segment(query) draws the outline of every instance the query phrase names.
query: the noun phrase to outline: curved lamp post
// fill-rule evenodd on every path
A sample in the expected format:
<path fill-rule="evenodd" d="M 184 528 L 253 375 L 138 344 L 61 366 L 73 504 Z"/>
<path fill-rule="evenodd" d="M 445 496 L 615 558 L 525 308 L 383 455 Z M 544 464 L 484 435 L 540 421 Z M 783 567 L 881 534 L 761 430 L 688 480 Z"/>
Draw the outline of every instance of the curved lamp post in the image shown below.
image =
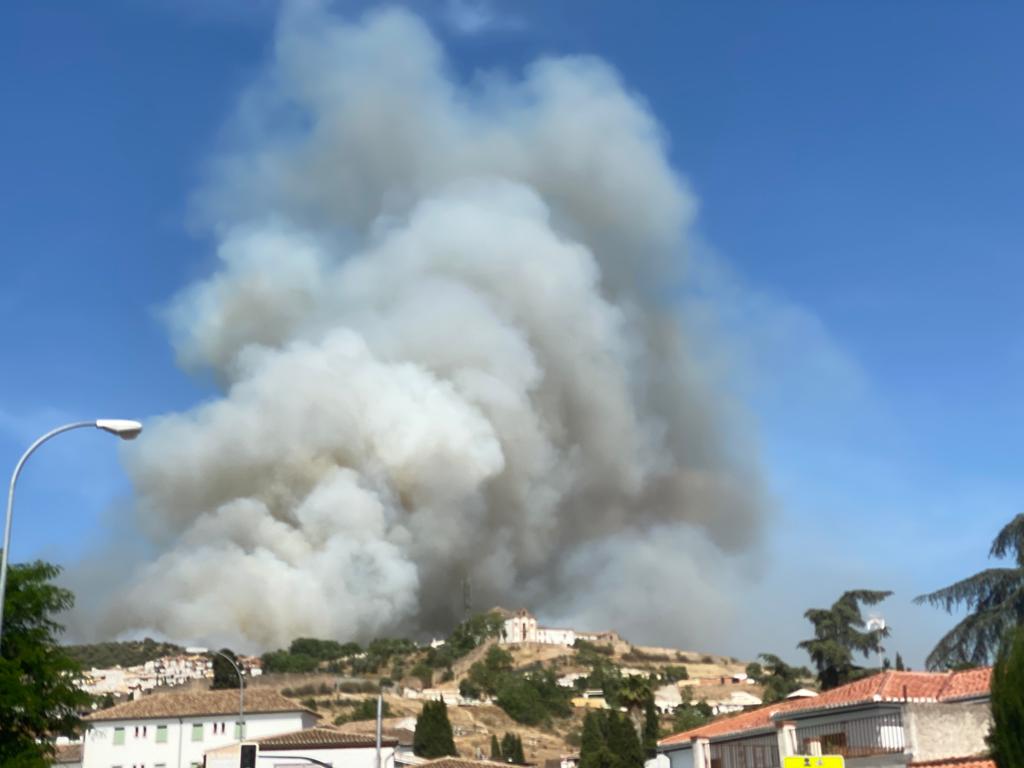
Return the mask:
<path fill-rule="evenodd" d="M 244 703 L 244 680 L 242 671 L 236 662 L 229 656 L 222 651 L 212 650 L 205 647 L 187 647 L 185 652 L 199 654 L 207 654 L 211 653 L 220 656 L 229 662 L 234 669 L 239 679 L 239 702 L 240 712 L 239 735 L 239 741 L 243 740 L 245 736 Z"/>
<path fill-rule="evenodd" d="M 19 476 L 25 462 L 42 444 L 58 434 L 78 428 L 97 428 L 113 434 L 125 440 L 132 440 L 142 432 L 142 424 L 137 421 L 117 419 L 98 419 L 100 420 L 76 422 L 64 425 L 50 431 L 39 438 L 27 449 L 18 462 L 11 478 L 7 502 L 2 554 L 0 554 L 0 639 L 2 639 L 5 596 L 15 488 Z"/>

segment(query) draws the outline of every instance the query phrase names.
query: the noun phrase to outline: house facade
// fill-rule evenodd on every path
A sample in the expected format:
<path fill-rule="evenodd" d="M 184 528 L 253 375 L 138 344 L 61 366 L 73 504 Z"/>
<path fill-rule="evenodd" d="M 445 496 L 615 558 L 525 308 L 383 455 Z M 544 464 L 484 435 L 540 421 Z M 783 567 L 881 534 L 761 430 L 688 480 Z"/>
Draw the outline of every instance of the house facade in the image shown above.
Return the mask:
<path fill-rule="evenodd" d="M 991 724 L 989 704 L 990 668 L 979 668 L 960 672 L 934 673 L 888 671 L 823 693 L 817 697 L 792 699 L 719 720 L 662 740 L 657 750 L 668 758 L 671 768 L 779 768 L 787 755 L 842 754 L 852 768 L 881 768 L 967 759 L 986 754 L 986 738 Z"/>
<path fill-rule="evenodd" d="M 242 738 L 251 739 L 310 728 L 317 722 L 319 716 L 272 690 L 247 690 L 245 697 L 245 718 L 244 733 L 239 718 L 239 698 L 237 690 L 155 694 L 93 713 L 85 718 L 87 729 L 83 739 L 82 768 L 195 768 L 202 765 L 205 752 L 211 748 L 230 744 Z"/>

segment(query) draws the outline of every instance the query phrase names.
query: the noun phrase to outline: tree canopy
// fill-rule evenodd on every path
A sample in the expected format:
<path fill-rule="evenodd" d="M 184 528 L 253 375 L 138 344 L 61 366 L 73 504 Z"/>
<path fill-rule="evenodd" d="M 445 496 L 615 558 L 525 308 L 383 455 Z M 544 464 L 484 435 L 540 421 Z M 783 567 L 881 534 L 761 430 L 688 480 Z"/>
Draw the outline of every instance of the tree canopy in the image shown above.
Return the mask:
<path fill-rule="evenodd" d="M 622 716 L 615 710 L 588 711 L 584 720 L 580 756 L 580 768 L 641 768 L 644 761 L 644 754 L 640 741 L 634 728 L 628 717 Z"/>
<path fill-rule="evenodd" d="M 811 671 L 805 667 L 796 667 L 788 665 L 779 657 L 773 654 L 763 653 L 758 656 L 760 662 L 753 662 L 746 667 L 746 674 L 756 682 L 764 687 L 763 699 L 764 703 L 771 703 L 782 700 L 789 694 L 803 686 L 803 681 L 813 676 Z"/>
<path fill-rule="evenodd" d="M 1024 764 L 1024 625 L 1014 629 L 1005 636 L 992 672 L 991 689 L 991 704 L 993 723 L 989 738 L 989 745 L 994 759 L 998 768 L 1021 768 Z"/>
<path fill-rule="evenodd" d="M 49 765 L 53 749 L 49 741 L 57 735 L 74 736 L 82 724 L 78 713 L 88 707 L 91 697 L 76 686 L 75 681 L 81 677 L 81 668 L 56 641 L 64 628 L 53 617 L 73 606 L 74 598 L 71 592 L 52 583 L 61 570 L 56 566 L 38 561 L 28 564 L 13 565 L 9 568 L 2 642 L 0 646 L 0 765 L 12 768 L 41 768 Z"/>
<path fill-rule="evenodd" d="M 228 660 L 218 654 L 214 654 L 212 658 L 213 660 L 213 680 L 211 685 L 211 689 L 235 689 L 239 688 L 240 682 L 238 675 L 235 669 Z M 222 648 L 221 652 L 228 656 L 236 665 L 239 664 L 237 656 L 234 652 L 227 648 Z"/>
<path fill-rule="evenodd" d="M 968 615 L 941 638 L 925 661 L 929 669 L 953 668 L 966 665 L 975 666 L 991 663 L 1001 640 L 1010 629 L 1024 622 L 1024 513 L 1017 515 L 998 533 L 991 546 L 989 556 L 997 559 L 1012 558 L 1014 564 L 1009 567 L 989 568 L 946 587 L 914 598 L 917 604 L 927 603 L 950 612 L 961 605 L 967 609 Z"/>
<path fill-rule="evenodd" d="M 847 683 L 863 675 L 863 669 L 852 662 L 856 653 L 867 657 L 882 650 L 881 639 L 889 634 L 889 629 L 871 630 L 861 629 L 866 623 L 861 611 L 861 606 L 875 605 L 890 596 L 892 592 L 860 589 L 846 592 L 827 609 L 809 609 L 804 616 L 813 624 L 815 636 L 797 645 L 807 651 L 818 671 L 819 684 L 825 690 Z"/>

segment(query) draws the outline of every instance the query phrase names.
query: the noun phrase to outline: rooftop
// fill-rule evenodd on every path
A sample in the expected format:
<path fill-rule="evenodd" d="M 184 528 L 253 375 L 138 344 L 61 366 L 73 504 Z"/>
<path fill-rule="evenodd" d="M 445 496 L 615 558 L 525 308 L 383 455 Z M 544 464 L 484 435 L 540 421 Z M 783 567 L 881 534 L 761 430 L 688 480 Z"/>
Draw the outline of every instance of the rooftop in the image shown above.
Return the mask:
<path fill-rule="evenodd" d="M 83 743 L 58 744 L 55 749 L 55 754 L 53 762 L 54 765 L 82 763 Z"/>
<path fill-rule="evenodd" d="M 91 713 L 84 719 L 89 722 L 97 722 L 121 720 L 141 720 L 212 715 L 239 715 L 239 695 L 236 689 L 184 693 L 163 693 L 150 695 Z M 247 689 L 245 696 L 245 715 L 287 712 L 307 712 L 316 715 L 301 705 L 272 690 L 256 689 Z"/>
<path fill-rule="evenodd" d="M 908 764 L 911 768 L 997 768 L 994 760 L 984 757 L 965 757 L 963 758 L 952 758 L 932 761 L 912 762 Z"/>
<path fill-rule="evenodd" d="M 271 751 L 284 748 L 293 749 L 328 748 L 332 749 L 347 748 L 373 748 L 376 744 L 375 737 L 360 734 L 346 733 L 333 729 L 318 727 L 260 738 L 255 740 L 259 745 L 261 750 Z M 383 737 L 382 746 L 393 747 L 398 745 L 397 739 Z"/>
<path fill-rule="evenodd" d="M 772 727 L 781 716 L 796 716 L 818 710 L 840 708 L 875 702 L 929 702 L 952 701 L 988 696 L 992 668 L 982 667 L 962 671 L 938 673 L 924 672 L 886 671 L 822 693 L 814 697 L 785 700 L 730 717 L 719 719 L 700 727 L 672 735 L 658 742 L 660 746 L 689 743 L 693 737 L 711 738 Z"/>
<path fill-rule="evenodd" d="M 420 768 L 509 768 L 509 763 L 484 760 L 480 760 L 456 757 L 443 757 L 422 764 Z"/>

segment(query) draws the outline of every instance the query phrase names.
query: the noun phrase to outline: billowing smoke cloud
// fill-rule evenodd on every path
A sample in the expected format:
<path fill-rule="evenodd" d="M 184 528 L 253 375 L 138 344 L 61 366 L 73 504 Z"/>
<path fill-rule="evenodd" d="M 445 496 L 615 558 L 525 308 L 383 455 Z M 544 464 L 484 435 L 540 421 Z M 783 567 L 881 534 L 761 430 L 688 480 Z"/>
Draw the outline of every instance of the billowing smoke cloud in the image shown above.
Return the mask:
<path fill-rule="evenodd" d="M 223 385 L 222 398 L 154 421 L 129 456 L 139 522 L 160 552 L 115 599 L 108 629 L 153 629 L 169 636 L 266 648 L 300 635 L 354 637 L 444 630 L 461 612 L 461 583 L 469 577 L 476 607 L 528 605 L 548 618 L 580 619 L 670 641 L 694 638 L 693 620 L 722 609 L 722 558 L 756 539 L 763 508 L 758 473 L 721 397 L 665 298 L 677 291 L 694 200 L 669 166 L 658 125 L 608 66 L 593 58 L 544 59 L 516 79 L 488 73 L 462 83 L 424 22 L 395 9 L 348 22 L 315 5 L 288 5 L 278 27 L 273 62 L 265 76 L 245 94 L 197 210 L 219 240 L 217 272 L 178 295 L 169 313 L 179 359 L 192 370 L 211 370 Z"/>

